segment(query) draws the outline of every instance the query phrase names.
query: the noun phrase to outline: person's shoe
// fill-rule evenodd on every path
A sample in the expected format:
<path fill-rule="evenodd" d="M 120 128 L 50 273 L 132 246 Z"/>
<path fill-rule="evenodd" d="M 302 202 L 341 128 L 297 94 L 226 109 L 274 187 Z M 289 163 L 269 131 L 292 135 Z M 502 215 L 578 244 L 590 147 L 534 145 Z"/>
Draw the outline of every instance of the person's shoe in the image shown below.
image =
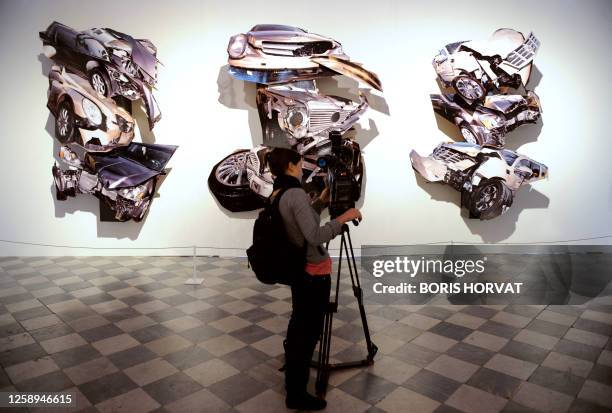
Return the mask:
<path fill-rule="evenodd" d="M 304 393 L 304 394 L 296 396 L 290 395 L 287 396 L 285 402 L 287 408 L 291 409 L 316 411 L 324 409 L 327 405 L 326 401 L 318 398 L 308 393 Z"/>

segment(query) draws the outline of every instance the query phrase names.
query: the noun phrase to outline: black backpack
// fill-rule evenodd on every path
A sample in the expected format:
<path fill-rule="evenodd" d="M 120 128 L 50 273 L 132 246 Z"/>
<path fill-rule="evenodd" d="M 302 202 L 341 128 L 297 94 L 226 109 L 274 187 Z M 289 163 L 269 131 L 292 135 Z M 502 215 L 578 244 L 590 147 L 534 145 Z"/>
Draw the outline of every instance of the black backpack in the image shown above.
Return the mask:
<path fill-rule="evenodd" d="M 276 195 L 272 202 L 268 201 L 256 220 L 253 229 L 253 245 L 246 250 L 249 263 L 258 280 L 266 284 L 279 284 L 291 285 L 293 278 L 304 271 L 306 260 L 306 241 L 303 247 L 298 247 L 289 241 L 281 214 L 279 210 L 279 203 L 282 196 L 288 188 L 282 188 Z"/>

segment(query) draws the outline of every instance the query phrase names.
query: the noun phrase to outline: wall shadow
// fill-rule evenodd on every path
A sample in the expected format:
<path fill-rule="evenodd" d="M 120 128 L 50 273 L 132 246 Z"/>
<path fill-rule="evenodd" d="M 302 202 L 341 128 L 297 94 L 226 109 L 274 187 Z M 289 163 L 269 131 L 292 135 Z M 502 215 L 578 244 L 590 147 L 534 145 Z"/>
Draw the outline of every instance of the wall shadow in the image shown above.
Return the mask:
<path fill-rule="evenodd" d="M 256 101 L 256 84 L 254 83 L 235 79 L 228 71 L 229 66 L 224 64 L 219 70 L 217 81 L 219 97 L 218 98 L 219 103 L 231 109 L 247 110 L 248 114 L 248 122 L 251 135 L 252 146 L 256 146 L 262 144 L 263 140 L 262 130 L 259 118 Z"/>
<path fill-rule="evenodd" d="M 208 186 L 207 184 L 206 186 L 209 192 L 210 196 L 216 203 L 219 210 L 223 212 L 227 217 L 232 218 L 245 219 L 252 220 L 256 219 L 260 211 L 260 209 L 253 210 L 251 211 L 233 212 L 227 209 L 219 203 L 219 202 Z"/>
<path fill-rule="evenodd" d="M 491 220 L 481 220 L 469 218 L 469 211 L 461 206 L 461 194 L 448 185 L 441 183 L 427 181 L 415 171 L 414 173 L 417 185 L 427 192 L 432 200 L 452 203 L 457 206 L 458 211 L 470 233 L 480 236 L 483 242 L 492 243 L 503 241 L 510 237 L 516 229 L 516 224 L 522 211 L 528 209 L 543 209 L 548 207 L 550 201 L 547 196 L 527 185 L 520 187 L 516 192 L 512 206 L 503 214 Z"/>
<path fill-rule="evenodd" d="M 483 221 L 476 219 L 470 219 L 467 210 L 463 207 L 461 215 L 466 225 L 473 234 L 480 236 L 483 242 L 492 243 L 504 241 L 512 235 L 516 229 L 517 222 L 522 211 L 528 209 L 544 209 L 548 208 L 550 200 L 547 196 L 528 185 L 519 188 L 516 192 L 512 206 L 502 215 L 491 220 Z"/>
<path fill-rule="evenodd" d="M 526 87 L 527 90 L 534 90 L 538 86 L 541 81 L 543 77 L 543 75 L 539 69 L 535 64 L 532 64 L 532 68 L 529 80 L 528 81 Z"/>
<path fill-rule="evenodd" d="M 54 65 L 52 61 L 43 54 L 45 53 L 39 53 L 37 57 L 37 59 L 41 65 L 41 73 L 44 77 L 48 77 L 48 75 L 50 71 L 52 66 Z"/>
<path fill-rule="evenodd" d="M 139 99 L 135 101 L 131 101 L 131 113 L 134 120 L 136 124 L 138 132 L 135 136 L 140 136 L 142 143 L 153 144 L 157 141 L 154 133 L 149 127 L 149 123 L 148 116 L 145 109 L 143 99 Z"/>
<path fill-rule="evenodd" d="M 460 132 L 459 127 L 452 122 L 445 118 L 441 115 L 435 112 L 434 113 L 436 122 L 438 129 L 454 141 L 462 141 L 464 140 Z"/>
<path fill-rule="evenodd" d="M 418 172 L 411 168 L 411 169 L 414 174 L 417 185 L 430 195 L 430 199 L 437 201 L 441 201 L 451 203 L 457 206 L 457 208 L 461 208 L 461 197 L 460 193 L 444 183 L 434 182 L 430 182 L 424 179 Z"/>
<path fill-rule="evenodd" d="M 535 124 L 525 124 L 518 127 L 518 128 L 506 135 L 506 143 L 505 148 L 513 150 L 519 152 L 518 148 L 525 144 L 537 141 L 540 134 L 544 125 L 543 119 L 541 116 Z"/>
<path fill-rule="evenodd" d="M 389 115 L 390 115 L 390 109 L 384 97 L 373 93 L 371 89 L 361 88 L 358 82 L 345 76 L 335 75 L 337 76 L 328 76 L 317 78 L 316 83 L 319 90 L 322 94 L 335 96 L 340 96 L 355 101 L 359 101 L 359 93 L 363 94 L 368 101 L 369 109 Z"/>

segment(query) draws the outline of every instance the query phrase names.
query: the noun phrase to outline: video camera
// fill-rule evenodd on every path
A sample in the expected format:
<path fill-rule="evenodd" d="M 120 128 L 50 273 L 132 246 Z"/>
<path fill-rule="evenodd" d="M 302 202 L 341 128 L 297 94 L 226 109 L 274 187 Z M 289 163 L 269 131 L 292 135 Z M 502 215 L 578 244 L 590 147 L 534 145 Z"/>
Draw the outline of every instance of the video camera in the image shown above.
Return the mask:
<path fill-rule="evenodd" d="M 331 142 L 331 154 L 322 156 L 317 159 L 317 166 L 323 170 L 327 170 L 327 185 L 330 191 L 330 203 L 328 209 L 332 218 L 337 217 L 349 209 L 355 207 L 355 203 L 359 199 L 361 188 L 355 177 L 352 165 L 354 155 L 351 149 L 343 145 L 342 134 L 338 131 L 333 131 L 328 135 Z"/>

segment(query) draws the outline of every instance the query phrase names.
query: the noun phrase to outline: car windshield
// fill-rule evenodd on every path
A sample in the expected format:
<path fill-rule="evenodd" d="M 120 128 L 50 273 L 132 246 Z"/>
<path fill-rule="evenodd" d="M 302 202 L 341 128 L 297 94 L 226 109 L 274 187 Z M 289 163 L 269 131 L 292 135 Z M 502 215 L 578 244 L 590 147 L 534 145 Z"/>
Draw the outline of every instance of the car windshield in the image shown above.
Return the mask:
<path fill-rule="evenodd" d="M 511 151 L 507 150 L 502 150 L 500 151 L 503 158 L 510 167 L 518 157 L 519 156 L 515 153 Z"/>
<path fill-rule="evenodd" d="M 305 31 L 299 28 L 291 26 L 274 24 L 261 24 L 253 27 L 250 31 L 255 31 L 253 32 L 262 31 L 284 31 L 299 32 L 304 33 Z"/>
<path fill-rule="evenodd" d="M 456 52 L 457 50 L 465 41 L 458 41 L 460 42 L 456 42 L 446 45 L 446 49 L 447 49 L 449 54 L 452 54 Z"/>
<path fill-rule="evenodd" d="M 290 83 L 291 86 L 298 89 L 313 90 L 315 92 L 316 88 L 314 80 L 301 80 L 299 81 L 295 81 Z"/>

